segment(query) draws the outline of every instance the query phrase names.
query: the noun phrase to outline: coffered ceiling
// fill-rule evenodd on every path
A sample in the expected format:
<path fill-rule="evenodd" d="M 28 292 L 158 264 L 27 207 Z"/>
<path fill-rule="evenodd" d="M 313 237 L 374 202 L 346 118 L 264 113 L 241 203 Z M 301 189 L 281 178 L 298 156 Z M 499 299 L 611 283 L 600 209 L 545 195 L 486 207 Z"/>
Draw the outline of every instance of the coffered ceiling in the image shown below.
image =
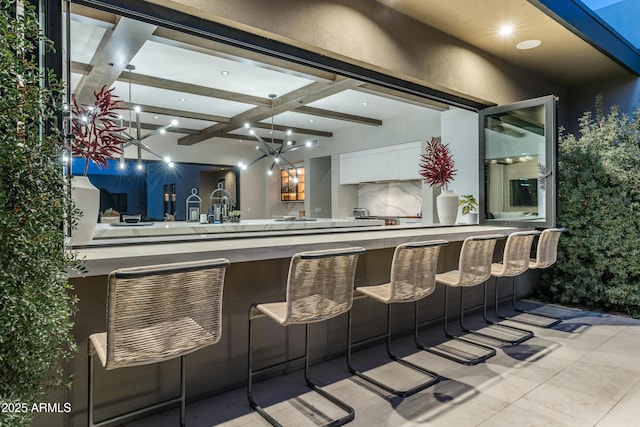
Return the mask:
<path fill-rule="evenodd" d="M 332 136 L 334 132 L 353 126 L 375 127 L 396 117 L 421 111 L 437 112 L 447 108 L 444 104 L 406 95 L 302 65 L 287 63 L 261 54 L 238 50 L 222 44 L 73 4 L 71 32 L 71 90 L 80 102 L 91 102 L 93 91 L 111 85 L 126 107 L 131 103 L 142 106 L 142 129 L 157 129 L 176 117 L 180 123 L 171 130 L 180 145 L 187 146 L 218 138 L 255 143 L 245 127 L 246 122 L 263 138 L 282 141 L 285 129 L 291 129 L 302 140 Z M 376 0 L 386 5 L 507 61 L 537 72 L 566 86 L 570 86 L 628 75 L 627 71 L 525 0 L 446 0 Z M 529 50 L 516 50 L 515 43 L 535 38 L 542 42 L 539 47 Z M 516 31 L 509 37 L 498 37 L 497 28 L 504 23 L 511 23 Z M 131 119 L 124 113 L 125 122 Z"/>
<path fill-rule="evenodd" d="M 92 103 L 94 92 L 104 86 L 113 87 L 124 108 L 134 105 L 141 106 L 142 129 L 153 130 L 168 123 L 172 119 L 178 119 L 179 124 L 168 131 L 177 134 L 177 144 L 186 146 L 217 138 L 229 139 L 256 144 L 245 124 L 249 125 L 260 137 L 280 143 L 288 129 L 293 131 L 297 140 L 332 137 L 334 132 L 353 126 L 378 127 L 385 121 L 421 110 L 434 112 L 446 109 L 446 105 L 421 98 L 408 96 L 313 68 L 281 61 L 264 55 L 234 49 L 221 44 L 140 22 L 75 5 L 72 10 L 71 31 L 71 87 L 73 95 L 80 103 Z M 123 110 L 125 124 L 130 120 L 129 113 Z"/>

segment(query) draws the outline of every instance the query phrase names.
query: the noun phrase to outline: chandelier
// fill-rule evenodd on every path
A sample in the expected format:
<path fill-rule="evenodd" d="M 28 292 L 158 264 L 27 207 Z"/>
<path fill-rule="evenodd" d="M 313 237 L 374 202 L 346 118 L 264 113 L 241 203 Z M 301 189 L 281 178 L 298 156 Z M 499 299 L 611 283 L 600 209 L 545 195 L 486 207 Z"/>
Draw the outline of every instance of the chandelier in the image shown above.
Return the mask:
<path fill-rule="evenodd" d="M 126 131 L 121 131 L 121 136 L 124 141 L 122 145 L 122 152 L 120 156 L 119 168 L 124 170 L 125 166 L 124 149 L 129 146 L 133 145 L 137 147 L 137 160 L 136 169 L 143 170 L 142 159 L 142 152 L 143 150 L 161 159 L 170 167 L 174 167 L 174 163 L 169 156 L 165 156 L 161 155 L 146 145 L 143 141 L 150 137 L 160 134 L 164 134 L 168 129 L 177 125 L 177 120 L 173 120 L 168 124 L 160 127 L 142 136 L 141 127 L 141 109 L 138 105 L 134 107 L 135 117 L 135 123 L 136 137 L 132 136 Z M 132 129 L 131 94 L 131 72 L 136 69 L 134 65 L 129 64 L 124 67 L 128 72 L 128 86 L 129 112 L 128 129 Z M 122 127 L 124 118 L 120 117 Z"/>
<path fill-rule="evenodd" d="M 249 123 L 245 123 L 244 127 L 249 130 L 250 135 L 252 135 L 260 144 L 255 148 L 262 153 L 259 157 L 247 164 L 241 163 L 237 164 L 241 169 L 245 169 L 265 158 L 270 158 L 272 162 L 267 172 L 270 176 L 273 172 L 273 168 L 277 165 L 288 174 L 294 183 L 298 183 L 297 168 L 282 155 L 302 147 L 297 145 L 290 138 L 292 131 L 287 129 L 284 139 L 278 148 L 274 140 L 274 109 L 276 94 L 269 94 L 268 96 L 271 100 L 271 143 L 267 142 L 251 128 Z"/>

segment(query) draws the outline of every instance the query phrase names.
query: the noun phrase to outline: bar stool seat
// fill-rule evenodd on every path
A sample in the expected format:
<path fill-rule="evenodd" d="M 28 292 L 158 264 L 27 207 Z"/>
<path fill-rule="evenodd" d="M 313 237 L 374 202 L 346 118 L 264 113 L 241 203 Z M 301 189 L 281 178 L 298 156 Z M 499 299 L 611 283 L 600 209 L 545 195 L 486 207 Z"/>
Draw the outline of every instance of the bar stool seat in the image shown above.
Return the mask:
<path fill-rule="evenodd" d="M 189 353 L 218 342 L 222 333 L 222 298 L 225 273 L 229 263 L 225 258 L 204 261 L 188 262 L 119 269 L 109 274 L 108 284 L 106 332 L 91 334 L 88 341 L 88 426 L 100 426 L 118 423 L 170 405 L 180 403 L 180 427 L 185 425 L 185 356 Z M 180 357 L 180 396 L 143 408 L 94 423 L 94 356 L 98 357 L 101 365 L 107 370 L 157 363 Z"/>
<path fill-rule="evenodd" d="M 386 337 L 386 346 L 387 354 L 390 359 L 418 372 L 426 378 L 426 380 L 408 389 L 398 390 L 354 368 L 351 362 L 352 358 L 352 311 L 349 312 L 348 323 L 348 342 L 347 365 L 350 372 L 371 383 L 398 396 L 406 397 L 437 383 L 440 379 L 437 373 L 403 359 L 393 354 L 391 350 L 391 304 L 404 303 L 417 301 L 433 293 L 435 289 L 435 278 L 440 247 L 449 243 L 443 240 L 433 240 L 435 241 L 415 242 L 403 244 L 396 247 L 392 261 L 390 282 L 383 284 L 357 287 L 355 292 L 369 297 L 387 306 L 387 316 L 386 333 L 379 337 Z"/>
<path fill-rule="evenodd" d="M 493 254 L 497 240 L 505 238 L 501 235 L 486 235 L 484 236 L 471 236 L 464 240 L 459 256 L 458 269 L 436 274 L 436 282 L 444 286 L 444 312 L 443 327 L 446 338 L 459 341 L 483 352 L 478 355 L 472 355 L 468 357 L 435 347 L 426 346 L 418 341 L 417 307 L 416 303 L 416 317 L 415 344 L 420 348 L 459 363 L 470 365 L 475 365 L 495 355 L 497 351 L 492 347 L 479 343 L 464 336 L 454 335 L 448 331 L 448 288 L 460 288 L 460 326 L 465 333 L 475 333 L 466 327 L 463 322 L 464 310 L 463 288 L 483 284 L 491 275 L 491 267 Z"/>
<path fill-rule="evenodd" d="M 338 249 L 302 252 L 294 255 L 291 259 L 288 273 L 285 302 L 256 303 L 249 308 L 249 320 L 248 377 L 247 396 L 251 407 L 272 425 L 281 426 L 279 422 L 254 400 L 253 393 L 253 381 L 255 376 L 300 360 L 304 360 L 304 375 L 307 386 L 312 390 L 343 410 L 346 414 L 338 419 L 330 422 L 326 425 L 336 426 L 345 424 L 354 419 L 355 410 L 343 401 L 330 394 L 312 381 L 309 374 L 310 354 L 309 334 L 310 324 L 327 320 L 349 311 L 352 306 L 356 265 L 359 255 L 366 251 L 358 246 Z M 301 324 L 305 325 L 305 353 L 301 356 L 259 369 L 253 369 L 253 325 L 256 318 L 267 316 L 282 326 Z"/>

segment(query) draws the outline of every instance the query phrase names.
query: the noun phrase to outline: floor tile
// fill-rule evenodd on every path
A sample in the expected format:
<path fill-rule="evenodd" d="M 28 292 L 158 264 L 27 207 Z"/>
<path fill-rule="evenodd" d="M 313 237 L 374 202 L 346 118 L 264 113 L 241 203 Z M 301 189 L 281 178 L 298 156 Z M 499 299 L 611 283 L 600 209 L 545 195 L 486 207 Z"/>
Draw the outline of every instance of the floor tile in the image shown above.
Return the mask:
<path fill-rule="evenodd" d="M 518 345 L 512 346 L 492 342 L 497 346 L 495 356 L 478 365 L 466 366 L 415 348 L 412 335 L 395 338 L 392 346 L 396 355 L 440 374 L 441 382 L 407 398 L 400 398 L 350 374 L 347 369 L 345 356 L 312 366 L 311 377 L 325 389 L 352 406 L 356 413 L 355 420 L 348 425 L 367 427 L 457 426 L 508 427 L 514 426 L 623 427 L 640 426 L 640 320 L 555 306 L 543 306 L 530 302 L 523 302 L 523 306 L 533 307 L 541 312 L 561 316 L 565 319 L 561 324 L 548 328 L 521 325 L 508 321 L 504 323 L 532 330 L 536 336 Z M 257 400 L 287 426 L 314 426 L 344 413 L 307 388 L 301 370 L 254 384 L 254 392 Z M 249 407 L 244 387 L 214 397 L 188 404 L 186 417 L 188 427 L 260 427 L 270 425 Z M 354 353 L 354 365 L 398 386 L 419 382 L 421 378 L 410 369 L 389 361 L 383 344 Z M 422 331 L 420 339 L 428 345 L 436 345 L 461 353 L 476 352 L 461 343 L 443 338 L 441 328 Z M 172 410 L 130 423 L 126 427 L 167 427 L 176 425 L 178 410 Z M 465 318 L 469 326 L 481 328 L 486 326 L 478 315 Z"/>

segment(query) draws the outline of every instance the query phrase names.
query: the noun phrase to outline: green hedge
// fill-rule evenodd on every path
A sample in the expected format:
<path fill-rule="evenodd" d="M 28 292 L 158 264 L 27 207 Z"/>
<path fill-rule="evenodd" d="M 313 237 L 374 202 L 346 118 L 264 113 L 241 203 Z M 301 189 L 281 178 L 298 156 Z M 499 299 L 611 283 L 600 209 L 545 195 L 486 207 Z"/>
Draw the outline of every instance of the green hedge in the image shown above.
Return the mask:
<path fill-rule="evenodd" d="M 636 112 L 632 117 L 620 113 L 618 107 L 613 107 L 607 115 L 601 109 L 602 99 L 597 99 L 595 114 L 588 112 L 579 120 L 581 136 L 561 135 L 559 139 L 559 166 L 558 211 L 559 223 L 570 230 L 561 237 L 558 253 L 558 262 L 542 275 L 542 280 L 550 285 L 542 289 L 542 296 L 557 302 L 583 305 L 593 308 L 625 312 L 640 317 L 640 112 Z"/>
<path fill-rule="evenodd" d="M 66 269 L 76 263 L 65 254 L 62 224 L 67 207 L 62 174 L 62 139 L 54 123 L 60 110 L 61 88 L 53 76 L 45 76 L 50 85 L 44 89 L 40 83 L 45 80 L 37 64 L 40 41 L 46 42 L 39 31 L 37 18 L 32 8 L 26 3 L 23 16 L 16 18 L 14 0 L 0 0 L 0 108 L 0 405 L 0 426 L 27 426 L 31 423 L 33 404 L 47 403 L 47 391 L 66 382 L 61 362 L 70 356 L 75 347 L 71 332 L 75 298 L 71 296 Z"/>

